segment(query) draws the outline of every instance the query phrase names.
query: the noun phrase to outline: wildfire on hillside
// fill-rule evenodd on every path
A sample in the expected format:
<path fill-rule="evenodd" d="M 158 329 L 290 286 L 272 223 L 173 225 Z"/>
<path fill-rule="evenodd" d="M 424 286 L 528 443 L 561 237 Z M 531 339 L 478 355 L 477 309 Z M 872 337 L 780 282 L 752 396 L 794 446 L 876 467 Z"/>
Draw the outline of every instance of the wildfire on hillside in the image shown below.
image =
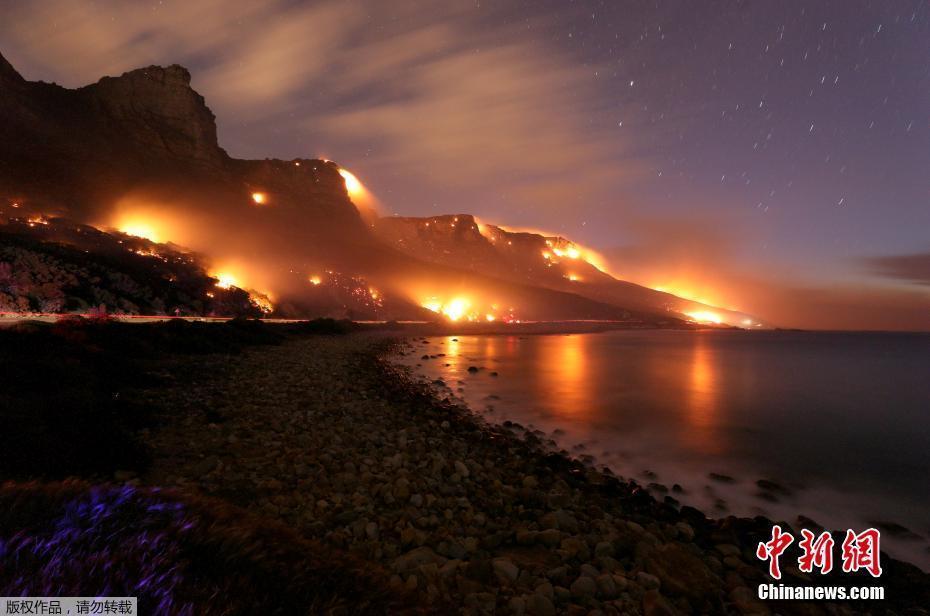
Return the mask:
<path fill-rule="evenodd" d="M 498 304 L 486 305 L 467 296 L 457 296 L 444 300 L 434 296 L 425 299 L 421 302 L 421 306 L 432 312 L 436 313 L 453 322 L 463 321 L 474 322 L 482 321 L 493 322 L 497 321 L 508 323 L 520 322 L 516 318 L 512 307 L 505 311 L 501 311 Z"/>

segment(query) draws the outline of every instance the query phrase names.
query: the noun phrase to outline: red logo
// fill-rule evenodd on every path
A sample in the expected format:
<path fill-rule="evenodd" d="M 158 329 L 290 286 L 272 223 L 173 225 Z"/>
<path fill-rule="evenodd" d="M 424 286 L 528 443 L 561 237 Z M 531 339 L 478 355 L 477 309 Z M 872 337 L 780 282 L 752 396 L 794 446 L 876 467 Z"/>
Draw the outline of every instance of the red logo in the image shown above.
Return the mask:
<path fill-rule="evenodd" d="M 874 528 L 870 528 L 858 534 L 851 529 L 847 530 L 842 546 L 842 571 L 846 573 L 856 572 L 863 568 L 874 577 L 879 577 L 882 572 L 880 564 L 880 531 Z M 802 553 L 798 559 L 799 571 L 810 574 L 816 567 L 821 574 L 826 574 L 833 570 L 833 551 L 835 542 L 830 533 L 825 531 L 818 535 L 807 529 L 801 530 L 802 539 L 797 543 Z M 794 541 L 794 537 L 789 533 L 783 531 L 779 525 L 773 525 L 771 540 L 758 543 L 756 554 L 760 560 L 769 561 L 769 573 L 776 580 L 781 579 L 780 557 Z"/>
<path fill-rule="evenodd" d="M 799 570 L 806 573 L 812 572 L 815 566 L 820 569 L 821 574 L 828 574 L 833 569 L 833 551 L 834 541 L 830 533 L 825 531 L 815 539 L 814 533 L 804 528 L 801 532 L 803 538 L 798 544 L 804 553 L 798 558 Z"/>
<path fill-rule="evenodd" d="M 768 542 L 760 542 L 757 548 L 756 556 L 761 560 L 770 560 L 769 567 L 770 575 L 775 579 L 781 579 L 781 573 L 779 563 L 779 559 L 781 555 L 794 540 L 794 537 L 789 533 L 783 533 L 780 525 L 774 525 L 772 531 L 772 539 Z"/>
<path fill-rule="evenodd" d="M 862 568 L 866 569 L 873 577 L 879 577 L 882 572 L 880 564 L 880 552 L 879 548 L 880 532 L 876 529 L 870 528 L 857 535 L 852 529 L 848 530 L 842 545 L 842 571 L 847 572 L 854 572 Z"/>

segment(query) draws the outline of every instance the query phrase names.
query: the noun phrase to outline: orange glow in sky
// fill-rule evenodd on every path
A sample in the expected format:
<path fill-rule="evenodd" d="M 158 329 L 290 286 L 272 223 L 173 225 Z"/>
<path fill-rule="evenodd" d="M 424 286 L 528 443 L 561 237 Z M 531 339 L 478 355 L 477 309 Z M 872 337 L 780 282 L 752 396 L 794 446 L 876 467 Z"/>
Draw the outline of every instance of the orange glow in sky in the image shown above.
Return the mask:
<path fill-rule="evenodd" d="M 117 225 L 119 231 L 128 235 L 143 238 L 158 243 L 165 241 L 153 225 L 145 221 L 130 219 Z"/>

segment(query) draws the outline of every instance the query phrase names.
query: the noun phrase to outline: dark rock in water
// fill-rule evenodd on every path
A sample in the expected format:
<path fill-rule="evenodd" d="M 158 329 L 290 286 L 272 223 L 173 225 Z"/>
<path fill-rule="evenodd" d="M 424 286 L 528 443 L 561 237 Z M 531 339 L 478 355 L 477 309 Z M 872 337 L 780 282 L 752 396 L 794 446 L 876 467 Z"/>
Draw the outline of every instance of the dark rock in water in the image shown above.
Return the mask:
<path fill-rule="evenodd" d="M 722 483 L 734 483 L 737 481 L 732 477 L 724 474 L 720 474 L 711 472 L 707 475 L 711 480 L 716 481 Z"/>
<path fill-rule="evenodd" d="M 779 497 L 775 494 L 771 492 L 763 491 L 755 493 L 755 497 L 764 500 L 768 502 L 775 503 L 780 502 Z"/>
<path fill-rule="evenodd" d="M 429 360 L 430 358 L 430 356 L 426 354 L 425 354 L 421 356 L 421 360 Z"/>
<path fill-rule="evenodd" d="M 691 506 L 686 505 L 681 508 L 680 513 L 682 520 L 688 522 L 692 527 L 699 528 L 704 526 L 707 521 L 707 518 L 703 512 Z"/>
<path fill-rule="evenodd" d="M 498 372 L 496 371 L 492 371 L 488 374 L 493 377 L 497 377 L 498 376 Z"/>
<path fill-rule="evenodd" d="M 452 340 L 453 342 L 457 342 L 459 341 L 458 338 L 453 338 Z"/>
<path fill-rule="evenodd" d="M 824 527 L 812 519 L 806 516 L 802 515 L 797 515 L 796 522 L 799 527 L 811 530 L 823 531 Z"/>
<path fill-rule="evenodd" d="M 469 366 L 467 370 L 468 372 L 473 374 L 478 372 L 479 370 L 477 367 L 473 366 Z"/>
<path fill-rule="evenodd" d="M 653 472 L 649 470 L 645 470 L 642 472 L 642 476 L 648 479 L 652 479 L 654 480 L 658 478 L 658 476 Z"/>
<path fill-rule="evenodd" d="M 672 491 L 675 493 L 681 494 L 685 493 L 685 491 L 681 485 L 677 483 L 674 483 L 672 487 Z"/>
<path fill-rule="evenodd" d="M 792 492 L 788 488 L 774 481 L 765 479 L 758 479 L 755 484 L 764 491 L 782 495 L 788 495 Z"/>
<path fill-rule="evenodd" d="M 668 488 L 664 485 L 658 483 L 652 482 L 647 485 L 648 489 L 665 494 L 669 492 Z"/>
<path fill-rule="evenodd" d="M 870 525 L 877 528 L 883 532 L 888 534 L 893 537 L 906 540 L 922 540 L 921 536 L 907 528 L 897 523 L 889 521 L 876 520 L 868 522 Z"/>
<path fill-rule="evenodd" d="M 441 379 L 436 379 L 432 381 L 433 384 L 439 386 L 444 386 L 446 385 L 444 381 Z"/>

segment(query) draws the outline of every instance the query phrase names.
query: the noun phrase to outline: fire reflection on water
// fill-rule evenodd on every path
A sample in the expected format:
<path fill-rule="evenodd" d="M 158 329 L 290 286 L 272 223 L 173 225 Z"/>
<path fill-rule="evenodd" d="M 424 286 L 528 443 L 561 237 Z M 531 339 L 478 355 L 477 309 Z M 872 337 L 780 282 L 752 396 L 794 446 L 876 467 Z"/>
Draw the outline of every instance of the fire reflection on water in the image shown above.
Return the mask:
<path fill-rule="evenodd" d="M 600 425 L 622 425 L 626 438 L 633 438 L 642 424 L 644 414 L 655 418 L 664 417 L 668 431 L 681 449 L 703 456 L 724 455 L 731 444 L 722 428 L 720 389 L 726 385 L 714 351 L 705 334 L 695 333 L 685 348 L 672 349 L 658 345 L 635 357 L 621 352 L 608 358 L 598 355 L 598 338 L 591 335 L 563 335 L 526 338 L 515 336 L 445 337 L 436 341 L 442 355 L 423 365 L 427 371 L 436 371 L 453 390 L 466 387 L 460 394 L 479 412 L 491 405 L 510 417 L 530 400 L 542 423 L 576 436 L 595 437 Z M 639 388 L 650 383 L 653 391 L 646 396 Z M 471 366 L 481 369 L 476 373 L 468 373 Z M 489 377 L 491 372 L 500 372 L 500 378 Z"/>
<path fill-rule="evenodd" d="M 714 454 L 722 452 L 722 445 L 718 438 L 718 391 L 717 374 L 715 369 L 713 352 L 708 346 L 705 336 L 700 332 L 695 335 L 689 365 L 689 380 L 687 385 L 685 402 L 686 410 L 685 417 L 691 429 L 687 438 L 692 448 L 707 454 Z"/>
<path fill-rule="evenodd" d="M 548 352 L 540 357 L 544 365 L 544 377 L 540 382 L 541 390 L 550 398 L 559 402 L 561 417 L 577 419 L 590 416 L 593 410 L 593 389 L 585 349 L 588 337 L 584 335 L 569 335 L 552 338 L 554 345 L 547 347 Z"/>

